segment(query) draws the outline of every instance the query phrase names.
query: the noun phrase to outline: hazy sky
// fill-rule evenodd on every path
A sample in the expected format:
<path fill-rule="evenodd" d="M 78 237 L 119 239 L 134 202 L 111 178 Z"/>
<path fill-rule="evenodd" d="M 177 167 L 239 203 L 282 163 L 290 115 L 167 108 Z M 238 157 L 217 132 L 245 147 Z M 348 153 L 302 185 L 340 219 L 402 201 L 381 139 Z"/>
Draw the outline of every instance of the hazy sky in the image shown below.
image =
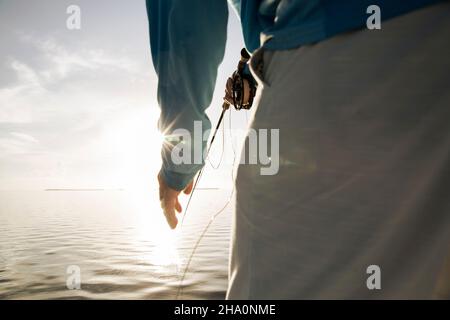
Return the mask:
<path fill-rule="evenodd" d="M 0 189 L 16 189 L 70 187 L 125 187 L 153 176 L 159 166 L 159 140 L 155 129 L 159 111 L 156 102 L 156 76 L 151 63 L 148 34 L 148 26 L 144 0 L 86 0 L 82 1 L 50 0 L 31 1 L 27 0 L 0 0 L 0 32 L 2 44 L 0 48 Z M 220 70 L 214 101 L 208 113 L 214 124 L 220 111 L 221 100 L 225 79 L 235 68 L 243 42 L 238 20 L 230 9 L 229 31 L 226 56 Z M 74 4 L 81 8 L 81 30 L 67 30 L 67 7 Z M 234 126 L 242 126 L 245 115 L 233 113 Z M 222 177 L 230 173 L 226 170 L 222 173 Z"/>

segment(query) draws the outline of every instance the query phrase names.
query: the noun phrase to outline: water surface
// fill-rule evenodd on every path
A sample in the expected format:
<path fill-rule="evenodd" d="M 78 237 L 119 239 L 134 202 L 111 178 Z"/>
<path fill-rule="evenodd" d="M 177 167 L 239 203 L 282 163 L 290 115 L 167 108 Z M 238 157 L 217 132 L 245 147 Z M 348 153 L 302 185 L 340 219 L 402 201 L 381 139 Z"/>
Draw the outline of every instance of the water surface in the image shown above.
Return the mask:
<path fill-rule="evenodd" d="M 154 192 L 102 191 L 0 191 L 0 299 L 174 299 L 180 291 L 180 280 L 195 243 L 212 215 L 222 208 L 229 198 L 230 190 L 197 190 L 182 229 L 174 232 L 167 228 Z M 227 275 L 230 220 L 233 205 L 231 202 L 222 213 L 215 219 L 196 252 L 182 284 L 182 294 L 178 297 L 187 299 L 224 298 L 227 284 Z M 81 273 L 81 290 L 69 290 L 66 285 L 68 266 L 79 266 Z"/>

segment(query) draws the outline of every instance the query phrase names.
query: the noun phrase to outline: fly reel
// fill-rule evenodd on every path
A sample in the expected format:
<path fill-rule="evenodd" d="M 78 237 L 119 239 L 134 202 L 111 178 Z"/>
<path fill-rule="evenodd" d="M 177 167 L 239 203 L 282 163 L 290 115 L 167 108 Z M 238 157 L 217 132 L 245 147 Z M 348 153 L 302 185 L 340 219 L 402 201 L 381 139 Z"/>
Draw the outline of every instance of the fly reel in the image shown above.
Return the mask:
<path fill-rule="evenodd" d="M 253 99 L 256 93 L 257 86 L 255 81 L 250 74 L 245 74 L 244 70 L 247 63 L 250 58 L 249 54 L 244 47 L 241 51 L 241 58 L 238 65 L 237 69 L 227 81 L 224 100 L 224 108 L 228 109 L 229 105 L 233 105 L 237 111 L 238 110 L 244 109 L 246 110 L 250 109 L 253 103 Z"/>

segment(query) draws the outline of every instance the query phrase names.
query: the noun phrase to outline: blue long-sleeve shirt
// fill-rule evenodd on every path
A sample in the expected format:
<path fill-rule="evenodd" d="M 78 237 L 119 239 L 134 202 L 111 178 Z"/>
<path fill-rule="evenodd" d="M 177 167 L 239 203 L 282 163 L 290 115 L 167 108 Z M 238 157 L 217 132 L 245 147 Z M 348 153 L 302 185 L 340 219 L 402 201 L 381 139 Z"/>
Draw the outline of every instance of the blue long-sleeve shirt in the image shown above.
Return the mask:
<path fill-rule="evenodd" d="M 217 73 L 217 69 L 223 58 L 225 47 L 228 14 L 227 0 L 146 0 L 149 23 L 152 58 L 158 77 L 158 100 L 161 110 L 159 128 L 166 135 L 171 135 L 174 130 L 182 128 L 190 132 L 193 138 L 194 121 L 201 121 L 204 131 L 210 129 L 211 124 L 205 112 L 212 99 Z M 280 50 L 293 48 L 306 44 L 321 41 L 343 32 L 364 27 L 369 16 L 366 9 L 371 5 L 379 5 L 381 12 L 381 19 L 385 20 L 440 1 L 438 0 L 257 0 L 230 0 L 240 16 L 246 48 L 251 52 L 262 46 L 270 50 Z M 174 163 L 171 157 L 171 149 L 167 145 L 162 148 L 163 165 L 160 173 L 169 186 L 177 190 L 182 190 L 192 179 L 204 163 L 182 164 Z M 196 144 L 197 152 L 202 152 L 206 145 L 205 141 Z M 194 144 L 190 148 L 194 155 Z M 195 159 L 192 154 L 191 163 Z"/>

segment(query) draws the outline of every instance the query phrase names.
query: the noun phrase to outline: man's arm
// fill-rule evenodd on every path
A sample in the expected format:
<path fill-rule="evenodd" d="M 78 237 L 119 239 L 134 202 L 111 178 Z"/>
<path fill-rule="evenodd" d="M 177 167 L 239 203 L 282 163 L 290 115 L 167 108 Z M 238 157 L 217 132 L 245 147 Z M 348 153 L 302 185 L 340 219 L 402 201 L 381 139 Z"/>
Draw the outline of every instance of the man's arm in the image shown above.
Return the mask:
<path fill-rule="evenodd" d="M 150 40 L 153 63 L 158 76 L 158 100 L 161 110 L 161 115 L 159 121 L 159 130 L 169 136 L 175 129 L 187 129 L 193 138 L 194 121 L 201 121 L 204 131 L 210 129 L 211 125 L 205 111 L 211 102 L 217 74 L 217 69 L 223 58 L 225 48 L 228 14 L 227 1 L 221 0 L 146 0 L 149 22 Z M 176 164 L 171 160 L 171 148 L 163 147 L 162 152 L 163 164 L 160 173 L 160 187 L 162 182 L 164 186 L 175 192 L 175 197 L 187 186 L 204 163 L 198 164 Z M 202 146 L 201 155 L 207 143 L 196 141 L 192 146 Z M 164 206 L 179 206 L 178 199 Z M 169 224 L 173 219 L 168 217 L 171 213 L 165 211 Z M 194 150 L 191 150 L 191 158 L 193 163 Z M 171 207 L 167 211 L 173 211 Z"/>

